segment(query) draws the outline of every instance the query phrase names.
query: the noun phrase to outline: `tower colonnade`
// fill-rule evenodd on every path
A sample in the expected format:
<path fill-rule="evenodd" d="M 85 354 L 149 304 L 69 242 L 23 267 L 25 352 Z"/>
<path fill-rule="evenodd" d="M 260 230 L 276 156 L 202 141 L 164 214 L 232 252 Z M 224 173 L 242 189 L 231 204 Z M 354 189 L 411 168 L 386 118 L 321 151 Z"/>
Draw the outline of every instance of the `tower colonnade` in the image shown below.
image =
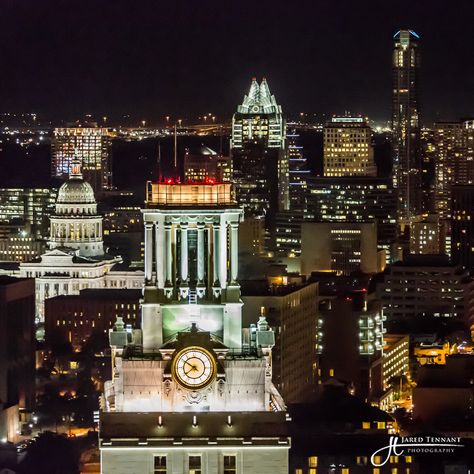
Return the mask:
<path fill-rule="evenodd" d="M 181 214 L 170 211 L 144 210 L 145 236 L 145 286 L 161 289 L 169 299 L 188 297 L 194 290 L 199 298 L 210 297 L 212 291 L 214 296 L 218 296 L 223 289 L 237 284 L 238 274 L 238 228 L 241 212 L 238 208 L 215 213 L 209 212 Z"/>

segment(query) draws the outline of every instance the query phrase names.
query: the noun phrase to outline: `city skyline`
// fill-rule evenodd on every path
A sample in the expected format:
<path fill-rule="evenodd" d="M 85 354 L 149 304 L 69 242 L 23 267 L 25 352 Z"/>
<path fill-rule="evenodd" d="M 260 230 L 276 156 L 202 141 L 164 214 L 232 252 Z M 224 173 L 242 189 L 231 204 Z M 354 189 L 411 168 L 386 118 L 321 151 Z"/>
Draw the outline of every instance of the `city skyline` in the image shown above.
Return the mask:
<path fill-rule="evenodd" d="M 390 60 L 392 37 L 401 27 L 415 30 L 422 37 L 422 122 L 473 115 L 472 65 L 466 62 L 472 42 L 468 26 L 468 2 L 461 2 L 456 10 L 445 9 L 442 2 L 429 2 L 430 16 L 426 16 L 427 1 L 403 10 L 404 4 L 387 16 L 378 5 L 363 9 L 345 2 L 335 15 L 329 4 L 303 4 L 291 10 L 279 3 L 222 8 L 211 0 L 194 6 L 183 2 L 169 6 L 142 1 L 139 7 L 107 8 L 105 2 L 84 2 L 71 13 L 54 0 L 46 0 L 39 8 L 36 2 L 24 2 L 20 5 L 4 1 L 0 33 L 5 48 L 3 58 L 5 73 L 0 95 L 3 112 L 36 112 L 56 119 L 80 116 L 87 113 L 119 115 L 131 113 L 152 119 L 166 115 L 199 115 L 209 108 L 218 116 L 230 118 L 249 79 L 254 76 L 268 78 L 277 97 L 289 115 L 303 112 L 331 115 L 345 112 L 367 115 L 375 121 L 390 120 L 391 73 Z"/>

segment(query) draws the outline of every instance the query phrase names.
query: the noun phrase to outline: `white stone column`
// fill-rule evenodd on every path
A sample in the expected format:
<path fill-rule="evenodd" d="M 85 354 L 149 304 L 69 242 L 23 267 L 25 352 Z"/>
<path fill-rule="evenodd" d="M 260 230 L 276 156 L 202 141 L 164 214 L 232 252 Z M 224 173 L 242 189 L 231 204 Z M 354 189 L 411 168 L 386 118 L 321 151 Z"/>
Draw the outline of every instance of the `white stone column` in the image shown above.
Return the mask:
<path fill-rule="evenodd" d="M 166 283 L 174 285 L 173 270 L 172 244 L 172 239 L 171 230 L 172 224 L 165 224 L 165 246 L 166 252 L 165 250 L 166 256 Z"/>
<path fill-rule="evenodd" d="M 204 223 L 198 223 L 197 226 L 197 272 L 198 284 L 202 285 L 204 280 L 205 259 L 204 254 Z"/>
<path fill-rule="evenodd" d="M 213 228 L 213 282 L 214 286 L 219 286 L 219 251 L 220 237 L 219 239 L 220 231 L 220 225 L 213 222 L 212 230 Z"/>
<path fill-rule="evenodd" d="M 155 234 L 156 256 L 156 269 L 157 287 L 163 290 L 165 281 L 165 269 L 166 265 L 165 258 L 165 236 L 163 218 L 161 218 L 155 225 Z"/>
<path fill-rule="evenodd" d="M 188 277 L 188 226 L 185 222 L 185 224 L 180 224 L 181 248 L 181 256 L 180 260 L 181 274 L 181 282 L 186 284 Z"/>
<path fill-rule="evenodd" d="M 219 245 L 219 278 L 221 287 L 224 288 L 227 286 L 227 223 L 222 219 L 220 228 Z"/>
<path fill-rule="evenodd" d="M 145 226 L 145 285 L 149 285 L 151 283 L 152 277 L 153 252 L 153 225 L 150 223 L 146 223 Z"/>
<path fill-rule="evenodd" d="M 234 222 L 231 225 L 231 260 L 230 264 L 231 268 L 231 282 L 236 284 L 238 276 L 238 228 L 239 224 Z"/>

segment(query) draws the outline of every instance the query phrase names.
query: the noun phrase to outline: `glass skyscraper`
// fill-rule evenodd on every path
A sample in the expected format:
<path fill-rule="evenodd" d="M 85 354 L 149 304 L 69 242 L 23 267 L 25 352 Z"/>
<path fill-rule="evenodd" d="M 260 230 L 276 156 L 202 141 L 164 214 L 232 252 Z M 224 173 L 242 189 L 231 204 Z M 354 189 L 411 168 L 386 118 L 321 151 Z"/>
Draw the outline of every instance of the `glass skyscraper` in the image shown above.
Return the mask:
<path fill-rule="evenodd" d="M 400 30 L 394 35 L 393 66 L 392 130 L 393 134 L 393 179 L 394 187 L 398 189 L 398 212 L 399 224 L 408 223 L 411 217 L 420 213 L 422 198 L 422 170 L 420 130 L 420 58 L 419 43 L 420 37 L 413 30 Z"/>

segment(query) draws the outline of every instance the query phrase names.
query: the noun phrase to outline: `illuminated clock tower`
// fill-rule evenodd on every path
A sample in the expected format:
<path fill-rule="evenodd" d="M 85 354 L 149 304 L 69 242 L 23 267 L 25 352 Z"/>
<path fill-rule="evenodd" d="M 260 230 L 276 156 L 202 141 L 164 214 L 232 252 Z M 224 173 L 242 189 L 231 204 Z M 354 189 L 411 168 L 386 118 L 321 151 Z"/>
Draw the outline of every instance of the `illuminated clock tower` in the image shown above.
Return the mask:
<path fill-rule="evenodd" d="M 146 207 L 143 211 L 145 230 L 145 284 L 142 308 L 142 330 L 127 329 L 119 319 L 110 334 L 113 362 L 112 380 L 106 383 L 100 420 L 101 465 L 103 474 L 142 473 L 202 474 L 287 473 L 289 442 L 284 402 L 271 381 L 271 350 L 274 344 L 274 335 L 263 316 L 249 328 L 242 328 L 240 289 L 238 281 L 238 227 L 243 213 L 235 202 L 231 183 L 181 183 L 169 181 L 148 184 Z"/>

